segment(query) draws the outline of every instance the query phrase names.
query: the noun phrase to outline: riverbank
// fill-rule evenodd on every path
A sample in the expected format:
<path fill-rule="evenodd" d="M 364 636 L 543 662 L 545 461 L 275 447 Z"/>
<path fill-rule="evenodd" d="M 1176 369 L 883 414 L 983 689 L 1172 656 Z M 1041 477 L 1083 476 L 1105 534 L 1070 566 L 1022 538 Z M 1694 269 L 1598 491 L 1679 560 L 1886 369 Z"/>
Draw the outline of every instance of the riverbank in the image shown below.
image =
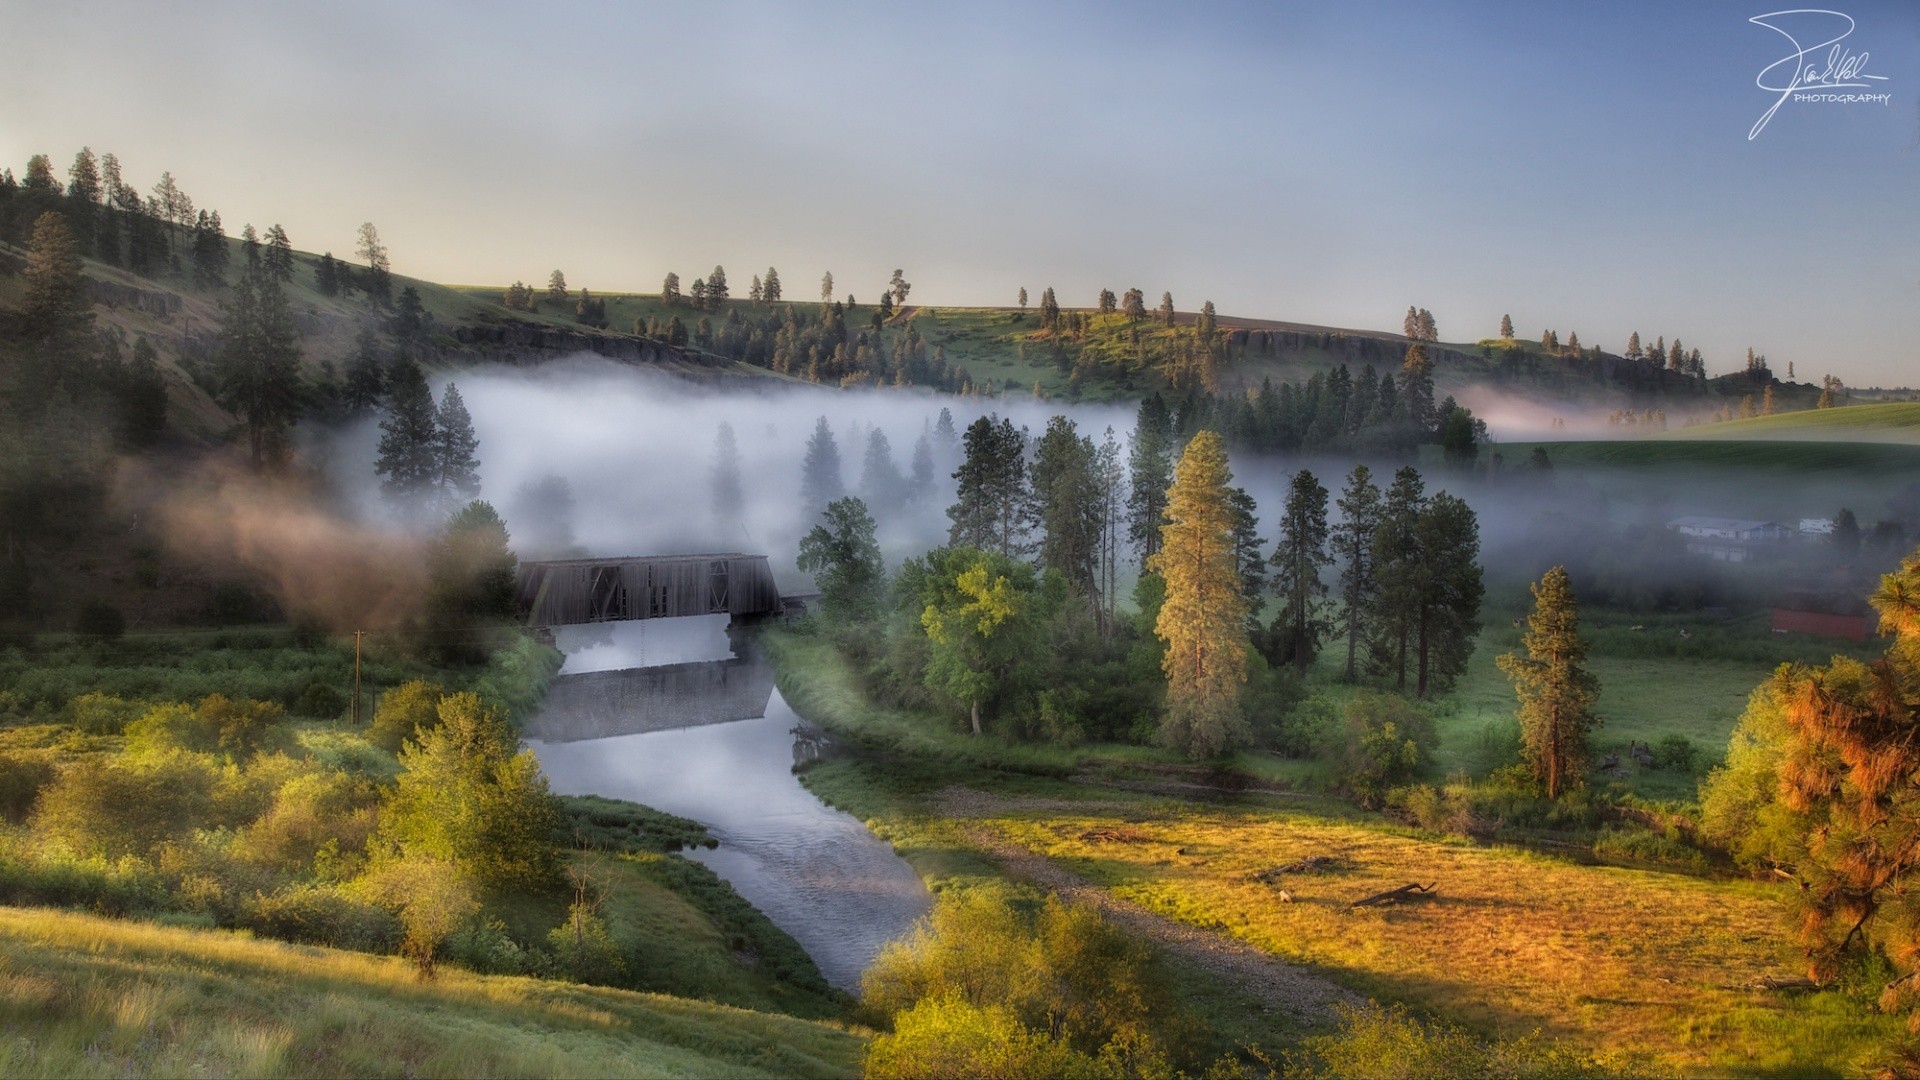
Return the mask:
<path fill-rule="evenodd" d="M 940 892 L 994 880 L 1020 880 L 1037 891 L 1068 891 L 1170 922 L 1230 947 L 1303 968 L 1345 994 L 1407 1004 L 1489 1038 L 1511 1040 L 1535 1033 L 1635 1071 L 1714 1075 L 1822 1075 L 1846 1073 L 1871 1061 L 1900 1026 L 1873 1009 L 1873 988 L 1859 985 L 1813 995 L 1767 989 L 1765 979 L 1797 976 L 1800 958 L 1784 944 L 1785 906 L 1778 885 L 1595 865 L 1427 835 L 1336 801 L 1258 791 L 1146 792 L 1103 776 L 1103 747 L 1069 751 L 1011 746 L 962 734 L 938 717 L 864 706 L 851 672 L 824 640 L 777 633 L 768 641 L 782 691 L 802 714 L 849 741 L 856 751 L 809 771 L 805 782 L 825 799 L 862 817 Z M 1195 1006 L 1206 1023 L 1272 1049 L 1295 1045 L 1310 1028 L 1293 1023 L 1250 1024 L 1229 994 Z M 1350 909 L 1357 899 L 1414 882 L 1435 886 L 1432 897 L 1394 906 Z M 1167 948 L 1182 976 L 1225 987 L 1221 973 Z M 1125 760 L 1153 763 L 1148 750 Z"/>

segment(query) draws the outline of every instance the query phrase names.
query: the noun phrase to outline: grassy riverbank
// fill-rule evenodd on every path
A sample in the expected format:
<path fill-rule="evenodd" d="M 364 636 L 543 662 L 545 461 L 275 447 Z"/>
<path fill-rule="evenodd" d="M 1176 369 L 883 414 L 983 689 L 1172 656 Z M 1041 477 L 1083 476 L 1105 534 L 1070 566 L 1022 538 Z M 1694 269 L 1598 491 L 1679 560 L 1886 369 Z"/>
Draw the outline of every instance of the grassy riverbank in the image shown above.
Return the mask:
<path fill-rule="evenodd" d="M 0 1042 L 0 1075 L 129 1076 L 133 1075 L 360 1076 L 854 1076 L 864 1044 L 861 1034 L 830 1025 L 659 995 L 444 970 L 433 981 L 419 982 L 409 964 L 394 958 L 259 941 L 240 935 L 40 910 L 0 907 L 0 1018 L 9 1036 Z"/>
<path fill-rule="evenodd" d="M 1800 958 L 1788 947 L 1782 889 L 1772 884 L 1606 866 L 1434 837 L 1326 797 L 1204 787 L 1182 794 L 1133 782 L 1103 748 L 1033 749 L 965 735 L 933 717 L 866 706 L 843 660 L 820 639 L 778 634 L 772 643 L 783 694 L 797 710 L 860 746 L 859 753 L 812 769 L 805 782 L 823 798 L 865 819 L 938 889 L 966 888 L 1006 873 L 1005 851 L 1019 851 L 1151 913 L 1252 946 L 1382 1002 L 1402 1002 L 1490 1038 L 1510 1039 L 1534 1032 L 1628 1068 L 1698 1075 L 1845 1075 L 1873 1060 L 1900 1026 L 1872 1008 L 1877 983 L 1803 995 L 1756 988 L 1760 978 L 1797 975 Z M 1413 882 L 1437 885 L 1435 898 L 1390 908 L 1349 911 L 1346 905 L 1371 893 Z M 1206 1006 L 1203 1022 L 1247 1036 L 1245 1015 Z M 1313 856 L 1331 859 L 1320 873 L 1268 872 Z M 1154 751 L 1133 749 L 1125 757 L 1144 767 L 1157 765 Z M 1264 1036 L 1284 1042 L 1301 1033 L 1268 1023 Z"/>

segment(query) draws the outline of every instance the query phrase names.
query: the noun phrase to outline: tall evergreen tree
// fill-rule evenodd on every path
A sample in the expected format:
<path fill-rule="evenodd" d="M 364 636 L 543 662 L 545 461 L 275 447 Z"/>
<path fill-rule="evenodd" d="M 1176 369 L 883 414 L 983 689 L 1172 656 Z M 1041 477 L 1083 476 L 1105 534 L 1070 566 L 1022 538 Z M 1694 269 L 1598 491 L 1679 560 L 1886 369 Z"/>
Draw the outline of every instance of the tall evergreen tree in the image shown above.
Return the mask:
<path fill-rule="evenodd" d="M 1248 606 L 1248 630 L 1250 638 L 1257 635 L 1259 610 L 1267 590 L 1267 568 L 1269 560 L 1259 534 L 1256 499 L 1244 488 L 1236 486 L 1228 489 L 1228 497 L 1233 519 L 1233 533 L 1237 567 L 1241 578 L 1241 590 Z"/>
<path fill-rule="evenodd" d="M 911 462 L 911 473 L 909 485 L 909 499 L 916 504 L 924 504 L 932 497 L 935 477 L 935 468 L 931 440 L 929 434 L 923 433 L 916 442 Z"/>
<path fill-rule="evenodd" d="M 670 307 L 678 304 L 682 299 L 680 278 L 676 272 L 669 272 L 664 278 L 661 291 L 661 300 L 665 305 Z"/>
<path fill-rule="evenodd" d="M 741 469 L 741 459 L 733 429 L 730 423 L 722 420 L 716 433 L 713 465 L 710 474 L 712 498 L 712 511 L 715 523 L 720 530 L 734 535 L 745 530 L 745 505 Z"/>
<path fill-rule="evenodd" d="M 824 308 L 833 301 L 834 293 L 834 280 L 831 271 L 827 271 L 823 275 L 821 283 L 821 303 Z"/>
<path fill-rule="evenodd" d="M 455 384 L 448 382 L 435 416 L 435 448 L 437 483 L 440 489 L 456 503 L 474 498 L 480 491 L 477 456 L 478 440 L 473 428 L 471 417 Z"/>
<path fill-rule="evenodd" d="M 355 354 L 348 362 L 342 396 L 342 402 L 353 416 L 365 415 L 378 407 L 384 393 L 387 377 L 386 364 L 381 355 L 377 339 L 371 327 L 363 325 L 357 337 Z"/>
<path fill-rule="evenodd" d="M 256 468 L 278 460 L 285 450 L 288 434 L 301 409 L 302 393 L 294 316 L 278 281 L 264 274 L 249 273 L 240 280 L 227 307 L 221 352 L 221 401 L 239 417 L 247 435 L 251 460 Z"/>
<path fill-rule="evenodd" d="M 820 416 L 807 444 L 802 465 L 801 493 L 805 522 L 816 521 L 828 504 L 844 496 L 845 492 L 840 453 L 830 426 L 825 416 Z"/>
<path fill-rule="evenodd" d="M 890 442 L 881 428 L 875 427 L 869 433 L 862 464 L 862 471 L 859 487 L 860 497 L 867 506 L 894 507 L 905 497 L 905 483 L 893 456 Z"/>
<path fill-rule="evenodd" d="M 125 444 L 137 448 L 151 446 L 165 430 L 167 409 L 166 381 L 159 367 L 157 352 L 144 334 L 136 339 L 128 368 L 123 372 L 116 388 L 118 404 L 118 433 Z"/>
<path fill-rule="evenodd" d="M 92 332 L 94 316 L 87 298 L 82 260 L 65 218 L 50 210 L 37 218 L 30 241 L 24 278 L 25 294 L 21 314 L 22 326 L 47 359 L 59 364 L 72 364 L 86 351 Z"/>
<path fill-rule="evenodd" d="M 383 493 L 392 501 L 415 512 L 431 498 L 439 478 L 435 405 L 423 374 L 415 363 L 404 358 L 394 371 L 388 393 L 387 414 L 381 425 L 376 473 L 381 476 Z"/>
<path fill-rule="evenodd" d="M 762 282 L 762 300 L 768 304 L 775 304 L 780 302 L 782 298 L 782 288 L 777 269 L 770 265 Z"/>
<path fill-rule="evenodd" d="M 1425 592 L 1428 567 L 1420 548 L 1419 521 L 1427 505 L 1423 482 L 1417 470 L 1406 465 L 1398 470 L 1382 506 L 1379 524 L 1374 534 L 1373 559 L 1378 587 L 1374 595 L 1373 640 L 1369 643 L 1373 666 L 1392 677 L 1396 689 L 1404 692 L 1420 606 Z"/>
<path fill-rule="evenodd" d="M 294 270 L 294 259 L 289 237 L 281 225 L 277 223 L 269 227 L 266 236 L 266 248 L 263 257 L 266 265 L 282 284 L 291 283 Z"/>
<path fill-rule="evenodd" d="M 364 222 L 358 232 L 357 254 L 369 265 L 365 286 L 368 297 L 379 307 L 385 307 L 391 298 L 391 273 L 388 252 L 372 222 Z"/>
<path fill-rule="evenodd" d="M 1503 314 L 1500 325 L 1499 336 L 1505 340 L 1512 340 L 1514 336 L 1514 330 L 1510 315 Z"/>
<path fill-rule="evenodd" d="M 869 618 L 875 611 L 885 583 L 884 565 L 875 536 L 875 523 L 863 501 L 856 497 L 845 497 L 831 502 L 822 514 L 822 523 L 814 526 L 801 541 L 796 566 L 811 576 L 820 587 L 823 608 L 830 617 L 850 622 Z"/>
<path fill-rule="evenodd" d="M 1421 441 L 1430 440 L 1435 429 L 1432 366 L 1423 345 L 1417 341 L 1409 346 L 1403 365 L 1400 392 L 1408 421 L 1418 433 Z"/>
<path fill-rule="evenodd" d="M 1159 321 L 1164 325 L 1169 326 L 1173 325 L 1175 314 L 1175 306 L 1170 292 L 1163 292 L 1163 296 L 1157 311 Z"/>
<path fill-rule="evenodd" d="M 1564 790 L 1582 785 L 1590 730 L 1600 722 L 1592 710 L 1598 694 L 1597 680 L 1583 666 L 1588 650 L 1578 633 L 1578 607 L 1565 567 L 1555 566 L 1530 588 L 1535 602 L 1522 642 L 1526 656 L 1510 653 L 1496 658 L 1501 670 L 1513 680 L 1519 703 L 1523 756 L 1550 799 L 1557 799 Z"/>
<path fill-rule="evenodd" d="M 1418 519 L 1416 544 L 1426 564 L 1416 617 L 1415 646 L 1417 661 L 1416 696 L 1424 698 L 1450 687 L 1468 663 L 1480 625 L 1478 618 L 1484 590 L 1480 565 L 1477 518 L 1466 502 L 1443 491 L 1434 495 Z"/>
<path fill-rule="evenodd" d="M 1234 546 L 1232 509 L 1227 493 L 1231 480 L 1224 444 L 1215 432 L 1204 430 L 1194 435 L 1180 461 L 1170 490 L 1162 547 L 1149 561 L 1149 570 L 1162 576 L 1165 594 L 1154 631 L 1167 644 L 1162 663 L 1168 682 L 1166 712 L 1161 731 L 1163 741 L 1197 759 L 1212 757 L 1249 738 L 1249 728 L 1240 708 L 1240 693 L 1246 678 L 1246 602 L 1242 594 Z"/>
<path fill-rule="evenodd" d="M 1374 608 L 1378 584 L 1375 557 L 1375 537 L 1380 527 L 1384 510 L 1379 489 L 1366 465 L 1356 465 L 1337 503 L 1343 519 L 1330 533 L 1330 553 L 1340 564 L 1339 593 L 1341 608 L 1337 629 L 1346 640 L 1347 650 L 1344 676 L 1349 683 L 1358 679 L 1357 661 L 1359 646 Z"/>
<path fill-rule="evenodd" d="M 1015 559 L 1026 554 L 1027 479 L 1024 454 L 1026 439 L 1023 431 L 1014 427 L 1011 420 L 992 415 L 978 418 L 968 426 L 962 439 L 963 461 L 953 476 L 957 483 L 956 500 L 947 512 L 952 524 L 948 540 L 951 545 L 975 547 Z"/>
<path fill-rule="evenodd" d="M 1040 532 L 1038 563 L 1043 570 L 1054 570 L 1091 603 L 1096 612 L 1102 610 L 1099 578 L 1100 530 L 1101 526 L 1100 481 L 1096 471 L 1096 451 L 1090 439 L 1080 435 L 1072 419 L 1057 415 L 1051 418 L 1036 444 L 1031 487 L 1031 518 Z"/>
<path fill-rule="evenodd" d="M 1282 605 L 1274 623 L 1275 663 L 1291 663 L 1302 676 L 1317 655 L 1327 624 L 1318 607 L 1327 590 L 1320 569 L 1331 562 L 1328 552 L 1327 491 L 1309 471 L 1302 469 L 1293 478 L 1279 524 L 1279 540 L 1271 560 L 1276 568 L 1275 586 Z"/>
<path fill-rule="evenodd" d="M 725 269 L 717 264 L 706 280 L 706 297 L 710 305 L 717 310 L 723 308 L 724 304 L 729 298 L 729 289 Z"/>
<path fill-rule="evenodd" d="M 1129 468 L 1128 532 L 1143 568 L 1160 547 L 1168 489 L 1172 481 L 1175 450 L 1172 417 L 1163 398 L 1156 392 L 1143 400 L 1137 414 L 1136 425 L 1130 441 Z"/>

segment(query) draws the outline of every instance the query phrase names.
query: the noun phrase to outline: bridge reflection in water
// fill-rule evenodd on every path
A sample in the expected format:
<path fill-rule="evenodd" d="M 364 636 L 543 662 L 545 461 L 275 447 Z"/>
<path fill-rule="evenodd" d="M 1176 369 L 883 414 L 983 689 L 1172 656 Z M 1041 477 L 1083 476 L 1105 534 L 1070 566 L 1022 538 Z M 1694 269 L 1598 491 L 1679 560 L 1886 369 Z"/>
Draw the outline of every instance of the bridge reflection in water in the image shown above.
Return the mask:
<path fill-rule="evenodd" d="M 525 737 L 546 742 L 568 742 L 723 723 L 765 716 L 774 685 L 772 668 L 755 650 L 735 659 L 558 676 L 552 681 L 542 710 L 526 724 Z"/>

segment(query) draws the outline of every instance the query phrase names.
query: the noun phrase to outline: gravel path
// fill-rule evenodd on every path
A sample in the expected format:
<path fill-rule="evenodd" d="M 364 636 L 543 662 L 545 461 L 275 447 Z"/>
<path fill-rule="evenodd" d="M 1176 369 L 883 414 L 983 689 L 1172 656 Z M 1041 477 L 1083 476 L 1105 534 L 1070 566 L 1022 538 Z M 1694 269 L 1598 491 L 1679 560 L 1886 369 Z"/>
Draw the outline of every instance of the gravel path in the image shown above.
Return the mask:
<path fill-rule="evenodd" d="M 1175 956 L 1216 975 L 1264 1003 L 1267 1011 L 1281 1013 L 1302 1026 L 1319 1029 L 1335 1026 L 1334 1005 L 1364 1005 L 1364 998 L 1305 968 L 1274 957 L 1225 934 L 1202 929 L 1161 916 L 1111 894 L 1041 856 L 1006 841 L 982 828 L 968 829 L 970 840 L 1014 875 L 1045 887 L 1065 899 L 1090 905 L 1127 932 L 1151 940 Z M 971 789 L 949 788 L 939 794 L 937 805 L 952 817 L 978 817 L 1018 810 L 1098 810 L 1098 804 L 1084 801 L 1001 797 Z"/>

